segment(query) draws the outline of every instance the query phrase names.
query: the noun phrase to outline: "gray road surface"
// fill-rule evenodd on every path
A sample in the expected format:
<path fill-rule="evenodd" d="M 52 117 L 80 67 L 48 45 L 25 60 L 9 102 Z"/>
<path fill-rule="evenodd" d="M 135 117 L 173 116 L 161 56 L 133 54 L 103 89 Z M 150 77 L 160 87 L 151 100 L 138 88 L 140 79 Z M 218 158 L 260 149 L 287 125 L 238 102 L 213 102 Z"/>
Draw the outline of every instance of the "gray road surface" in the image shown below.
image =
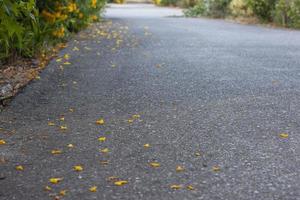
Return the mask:
<path fill-rule="evenodd" d="M 291 200 L 300 199 L 300 31 L 273 29 L 250 25 L 240 25 L 221 20 L 201 19 L 189 19 L 169 16 L 182 15 L 179 9 L 155 8 L 149 5 L 110 6 L 105 16 L 108 21 L 95 25 L 77 36 L 59 56 L 70 55 L 70 65 L 64 65 L 65 59 L 60 62 L 54 59 L 37 80 L 24 89 L 0 115 L 0 138 L 5 140 L 6 144 L 0 146 L 0 200 L 45 200 L 49 199 L 84 200 L 98 199 L 143 200 L 193 200 L 204 199 Z M 55 177 L 64 179 L 57 184 L 49 183 L 49 179 Z M 127 184 L 120 186 L 114 185 L 117 180 L 127 180 Z M 83 171 L 77 172 L 72 169 L 76 165 L 83 165 Z M 97 125 L 94 121 L 104 117 L 105 125 Z M 150 167 L 149 162 L 160 162 L 159 168 Z M 54 155 L 50 152 L 56 149 L 61 150 L 62 154 Z M 90 192 L 89 187 L 97 185 L 97 192 Z M 183 166 L 185 171 L 176 172 L 176 166 Z M 16 165 L 23 165 L 24 171 L 15 170 Z M 170 189 L 171 185 L 181 185 L 179 190 Z M 97 138 L 106 136 L 106 141 L 100 142 Z M 67 190 L 65 196 L 57 194 L 62 190 Z M 288 138 L 279 137 L 283 132 L 288 134 Z M 51 187 L 52 191 L 44 191 L 45 186 Z M 67 126 L 67 130 L 60 130 L 60 126 Z M 106 148 L 110 151 L 106 153 L 100 151 Z M 48 122 L 53 122 L 55 126 L 49 126 Z M 195 190 L 187 189 L 190 184 Z M 151 147 L 143 148 L 148 143 Z M 67 146 L 73 144 L 73 149 Z"/>

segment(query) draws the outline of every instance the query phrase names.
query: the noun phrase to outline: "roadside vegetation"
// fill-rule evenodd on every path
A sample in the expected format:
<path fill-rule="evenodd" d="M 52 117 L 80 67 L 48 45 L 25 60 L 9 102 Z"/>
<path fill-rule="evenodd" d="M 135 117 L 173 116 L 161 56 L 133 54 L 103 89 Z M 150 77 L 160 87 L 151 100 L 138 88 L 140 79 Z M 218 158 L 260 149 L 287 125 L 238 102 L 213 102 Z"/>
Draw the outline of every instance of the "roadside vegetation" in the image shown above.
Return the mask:
<path fill-rule="evenodd" d="M 295 28 L 300 28 L 300 0 L 155 0 L 155 3 L 160 5 L 167 6 L 178 6 L 187 8 L 185 11 L 185 15 L 191 17 L 203 16 L 217 18 L 232 18 L 255 19 L 263 23 L 271 23 L 282 26 L 286 27 Z"/>
<path fill-rule="evenodd" d="M 105 0 L 0 0 L 0 64 L 3 64 L 11 60 L 14 60 L 19 57 L 26 57 L 31 58 L 47 50 L 57 44 L 65 41 L 68 36 L 74 32 L 77 32 L 85 27 L 90 23 L 99 19 L 99 14 L 105 4 Z"/>

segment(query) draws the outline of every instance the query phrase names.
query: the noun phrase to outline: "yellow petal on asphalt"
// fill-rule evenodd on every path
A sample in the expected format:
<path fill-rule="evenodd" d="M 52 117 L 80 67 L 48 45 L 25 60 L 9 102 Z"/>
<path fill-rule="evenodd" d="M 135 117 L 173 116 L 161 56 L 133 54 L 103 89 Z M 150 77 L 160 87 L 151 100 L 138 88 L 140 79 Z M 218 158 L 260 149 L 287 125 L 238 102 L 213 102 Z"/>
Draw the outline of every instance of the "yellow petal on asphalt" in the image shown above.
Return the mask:
<path fill-rule="evenodd" d="M 180 166 L 177 166 L 176 169 L 177 172 L 181 172 L 185 170 L 184 167 Z"/>
<path fill-rule="evenodd" d="M 64 125 L 59 127 L 61 128 L 59 129 L 63 130 L 67 130 L 67 126 Z"/>
<path fill-rule="evenodd" d="M 147 143 L 143 145 L 145 149 L 146 148 L 149 148 L 150 146 L 151 145 Z"/>
<path fill-rule="evenodd" d="M 25 168 L 21 165 L 17 165 L 19 166 L 16 166 L 16 170 L 21 171 L 25 170 L 23 169 Z"/>
<path fill-rule="evenodd" d="M 67 190 L 61 190 L 59 193 L 60 196 L 65 196 L 67 192 Z"/>
<path fill-rule="evenodd" d="M 2 145 L 6 144 L 6 141 L 2 139 L 0 141 L 0 145 Z"/>
<path fill-rule="evenodd" d="M 69 62 L 64 62 L 63 65 L 71 65 L 71 63 Z"/>
<path fill-rule="evenodd" d="M 105 122 L 103 118 L 101 118 L 97 120 L 96 123 L 96 124 L 101 125 L 103 125 Z"/>
<path fill-rule="evenodd" d="M 77 165 L 73 167 L 74 171 L 83 171 L 83 167 L 81 165 Z"/>
<path fill-rule="evenodd" d="M 103 153 L 108 153 L 109 151 L 109 149 L 107 148 L 103 148 L 105 149 L 100 149 L 100 152 Z"/>
<path fill-rule="evenodd" d="M 44 189 L 46 191 L 51 191 L 53 189 L 49 186 L 45 186 Z"/>
<path fill-rule="evenodd" d="M 171 185 L 170 188 L 176 190 L 183 188 L 181 187 L 183 186 L 179 185 L 173 184 L 175 185 Z"/>
<path fill-rule="evenodd" d="M 106 141 L 106 137 L 100 137 L 99 136 L 98 141 L 103 142 L 104 142 Z"/>
<path fill-rule="evenodd" d="M 61 150 L 55 149 L 50 152 L 53 154 L 61 154 L 63 152 Z"/>
<path fill-rule="evenodd" d="M 128 119 L 128 123 L 133 123 L 134 120 L 132 119 Z"/>
<path fill-rule="evenodd" d="M 288 133 L 280 133 L 279 137 L 280 136 L 281 138 L 285 138 L 284 139 L 289 137 Z"/>
<path fill-rule="evenodd" d="M 202 155 L 198 152 L 195 152 L 195 156 L 200 156 Z"/>
<path fill-rule="evenodd" d="M 79 48 L 75 47 L 71 50 L 75 51 L 79 51 Z"/>
<path fill-rule="evenodd" d="M 74 148 L 74 145 L 72 144 L 68 144 L 67 147 L 70 148 Z"/>
<path fill-rule="evenodd" d="M 136 114 L 131 117 L 134 119 L 139 119 L 140 117 L 140 115 L 138 114 Z"/>
<path fill-rule="evenodd" d="M 60 59 L 56 59 L 56 62 L 61 62 L 62 60 L 62 58 L 58 58 Z"/>
<path fill-rule="evenodd" d="M 69 109 L 70 112 L 74 112 L 74 109 L 72 108 Z"/>
<path fill-rule="evenodd" d="M 93 186 L 89 188 L 89 191 L 92 192 L 96 192 L 97 190 L 97 186 Z"/>
<path fill-rule="evenodd" d="M 60 121 L 64 121 L 66 119 L 64 117 L 60 117 Z"/>
<path fill-rule="evenodd" d="M 65 54 L 64 57 L 67 61 L 70 57 L 70 55 L 69 54 Z"/>
<path fill-rule="evenodd" d="M 114 185 L 118 186 L 122 186 L 128 183 L 128 181 L 122 180 L 114 182 Z"/>
<path fill-rule="evenodd" d="M 51 178 L 50 177 L 49 182 L 53 184 L 58 184 L 59 182 L 63 180 L 63 178 Z"/>
<path fill-rule="evenodd" d="M 186 188 L 189 190 L 194 190 L 194 187 L 192 185 L 188 185 Z"/>
<path fill-rule="evenodd" d="M 160 167 L 160 163 L 156 162 L 151 162 L 149 163 L 151 167 L 156 168 Z"/>
<path fill-rule="evenodd" d="M 55 126 L 55 123 L 51 122 L 48 122 L 48 126 Z"/>
<path fill-rule="evenodd" d="M 213 166 L 212 169 L 214 172 L 219 172 L 220 171 L 220 167 L 218 166 Z"/>

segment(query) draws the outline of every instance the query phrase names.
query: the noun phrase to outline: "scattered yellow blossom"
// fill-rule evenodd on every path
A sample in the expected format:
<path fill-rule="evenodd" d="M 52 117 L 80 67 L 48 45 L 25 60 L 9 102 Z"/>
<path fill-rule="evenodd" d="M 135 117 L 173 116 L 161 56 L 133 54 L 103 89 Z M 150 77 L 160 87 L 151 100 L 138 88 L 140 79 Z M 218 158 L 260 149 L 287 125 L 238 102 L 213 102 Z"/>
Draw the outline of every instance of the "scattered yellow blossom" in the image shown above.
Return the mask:
<path fill-rule="evenodd" d="M 106 137 L 100 137 L 99 136 L 98 141 L 102 142 L 106 141 Z"/>
<path fill-rule="evenodd" d="M 83 171 L 83 167 L 81 165 L 77 165 L 73 167 L 74 171 Z"/>
<path fill-rule="evenodd" d="M 121 181 L 117 181 L 113 183 L 117 186 L 122 186 L 128 183 L 128 181 L 123 180 L 119 180 Z"/>
<path fill-rule="evenodd" d="M 50 177 L 49 182 L 53 184 L 58 184 L 59 182 L 63 180 L 63 178 L 51 178 Z"/>
<path fill-rule="evenodd" d="M 97 186 L 93 186 L 89 188 L 89 191 L 92 192 L 96 192 L 97 190 Z"/>
<path fill-rule="evenodd" d="M 101 118 L 97 120 L 96 123 L 96 124 L 101 125 L 103 125 L 105 123 L 103 118 Z"/>
<path fill-rule="evenodd" d="M 19 166 L 16 166 L 16 170 L 21 171 L 25 170 L 23 169 L 25 168 L 21 165 L 17 165 Z"/>
<path fill-rule="evenodd" d="M 2 139 L 0 141 L 0 145 L 2 145 L 6 144 L 6 141 Z"/>
<path fill-rule="evenodd" d="M 156 162 L 151 162 L 149 163 L 151 167 L 157 168 L 160 167 L 160 163 Z"/>

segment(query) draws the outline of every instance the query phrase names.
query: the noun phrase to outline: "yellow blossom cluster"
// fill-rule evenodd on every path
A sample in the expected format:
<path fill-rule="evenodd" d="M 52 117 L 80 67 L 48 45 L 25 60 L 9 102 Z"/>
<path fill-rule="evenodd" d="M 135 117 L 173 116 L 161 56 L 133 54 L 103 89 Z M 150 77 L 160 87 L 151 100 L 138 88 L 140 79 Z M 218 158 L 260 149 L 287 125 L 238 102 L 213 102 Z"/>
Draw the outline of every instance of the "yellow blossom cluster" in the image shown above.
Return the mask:
<path fill-rule="evenodd" d="M 65 29 L 66 28 L 62 27 L 58 29 L 53 31 L 52 34 L 54 36 L 58 38 L 61 38 L 65 36 Z"/>
<path fill-rule="evenodd" d="M 96 8 L 97 6 L 97 0 L 92 0 L 91 2 L 91 6 L 92 8 Z"/>

